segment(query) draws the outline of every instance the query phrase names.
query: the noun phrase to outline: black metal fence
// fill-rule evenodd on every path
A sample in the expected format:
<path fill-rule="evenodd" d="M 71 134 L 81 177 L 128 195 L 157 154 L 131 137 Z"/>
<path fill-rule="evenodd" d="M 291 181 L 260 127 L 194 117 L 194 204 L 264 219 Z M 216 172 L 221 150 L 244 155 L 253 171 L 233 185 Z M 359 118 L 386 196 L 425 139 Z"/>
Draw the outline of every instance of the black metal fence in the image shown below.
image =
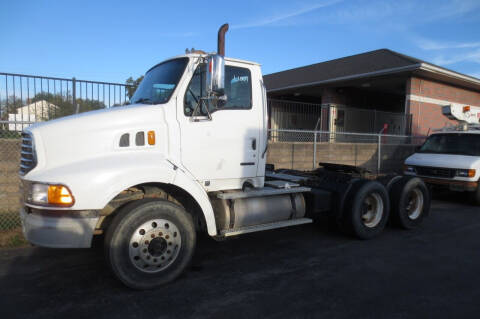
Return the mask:
<path fill-rule="evenodd" d="M 128 103 L 129 95 L 133 91 L 134 87 L 125 84 L 52 77 L 7 73 L 0 72 L 0 232 L 20 226 L 18 211 L 20 207 L 20 181 L 18 175 L 21 147 L 20 134 L 23 129 L 34 122 L 45 121 L 64 116 L 97 109 L 108 108 Z"/>
<path fill-rule="evenodd" d="M 122 105 L 128 102 L 129 94 L 133 87 L 125 84 L 85 80 L 51 77 L 0 72 L 0 131 L 19 132 L 26 126 L 34 122 L 44 121 L 76 113 Z"/>

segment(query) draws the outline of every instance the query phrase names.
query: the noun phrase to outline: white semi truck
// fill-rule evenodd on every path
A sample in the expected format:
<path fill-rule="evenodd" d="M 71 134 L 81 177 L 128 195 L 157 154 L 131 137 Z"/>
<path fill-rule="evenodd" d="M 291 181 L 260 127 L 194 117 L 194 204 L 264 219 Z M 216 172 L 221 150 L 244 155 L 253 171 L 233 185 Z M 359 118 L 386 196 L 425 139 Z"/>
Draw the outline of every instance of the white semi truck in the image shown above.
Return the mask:
<path fill-rule="evenodd" d="M 442 110 L 443 114 L 449 118 L 461 122 L 456 126 L 449 126 L 442 129 L 429 136 L 425 142 L 418 150 L 415 154 L 406 159 L 404 167 L 404 171 L 406 175 L 421 177 L 426 183 L 436 187 L 446 188 L 452 191 L 468 192 L 474 204 L 480 205 L 480 189 L 479 185 L 480 175 L 480 108 L 457 104 L 445 105 Z"/>
<path fill-rule="evenodd" d="M 330 164 L 311 172 L 276 170 L 265 163 L 268 148 L 267 99 L 260 64 L 224 57 L 224 37 L 229 25 L 220 27 L 217 53 L 208 54 L 192 52 L 166 60 L 148 70 L 131 100 L 131 105 L 79 114 L 31 126 L 23 132 L 20 172 L 24 194 L 24 204 L 20 212 L 25 236 L 33 244 L 46 247 L 90 248 L 94 235 L 104 235 L 105 257 L 113 272 L 125 285 L 137 289 L 147 289 L 172 281 L 186 268 L 194 253 L 197 232 L 205 232 L 213 238 L 220 240 L 241 234 L 309 223 L 323 214 L 348 233 L 363 239 L 371 238 L 381 233 L 390 217 L 396 224 L 408 229 L 418 226 L 429 212 L 430 200 L 428 191 L 421 179 L 402 176 L 387 176 L 374 180 L 363 178 L 361 172 L 353 167 Z"/>

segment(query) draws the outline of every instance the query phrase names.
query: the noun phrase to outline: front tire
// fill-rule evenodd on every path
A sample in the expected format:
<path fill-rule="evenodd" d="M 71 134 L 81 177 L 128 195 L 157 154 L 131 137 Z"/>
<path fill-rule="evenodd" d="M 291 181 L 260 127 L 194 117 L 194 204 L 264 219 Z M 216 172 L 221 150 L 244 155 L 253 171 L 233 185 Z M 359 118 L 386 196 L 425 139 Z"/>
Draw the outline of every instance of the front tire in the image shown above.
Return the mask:
<path fill-rule="evenodd" d="M 144 199 L 127 204 L 114 218 L 106 233 L 105 242 L 105 257 L 108 264 L 117 278 L 128 287 L 135 289 L 150 289 L 170 282 L 177 278 L 189 264 L 194 253 L 196 241 L 196 234 L 193 219 L 182 207 L 168 201 L 155 199 Z"/>

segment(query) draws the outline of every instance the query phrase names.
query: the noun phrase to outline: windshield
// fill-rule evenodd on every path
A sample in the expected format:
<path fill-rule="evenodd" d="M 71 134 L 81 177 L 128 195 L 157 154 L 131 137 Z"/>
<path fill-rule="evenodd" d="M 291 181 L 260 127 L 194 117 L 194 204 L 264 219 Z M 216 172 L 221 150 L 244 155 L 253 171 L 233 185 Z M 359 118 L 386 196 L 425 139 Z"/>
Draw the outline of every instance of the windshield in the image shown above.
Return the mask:
<path fill-rule="evenodd" d="M 435 153 L 450 154 L 474 156 L 480 156 L 480 134 L 472 134 L 450 133 L 448 134 L 436 134 L 429 137 L 426 141 L 421 147 L 419 151 L 421 153 Z"/>
<path fill-rule="evenodd" d="M 168 102 L 183 73 L 188 62 L 188 58 L 179 58 L 162 63 L 154 67 L 147 72 L 131 99 L 132 104 L 138 103 L 151 104 L 160 104 Z"/>

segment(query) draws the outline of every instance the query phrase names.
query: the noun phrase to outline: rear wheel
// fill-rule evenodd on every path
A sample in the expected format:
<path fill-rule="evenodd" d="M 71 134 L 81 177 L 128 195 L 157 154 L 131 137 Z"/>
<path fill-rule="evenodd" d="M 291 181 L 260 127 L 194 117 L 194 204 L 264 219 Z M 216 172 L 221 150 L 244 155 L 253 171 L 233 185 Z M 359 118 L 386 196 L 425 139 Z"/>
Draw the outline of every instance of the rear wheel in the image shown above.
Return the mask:
<path fill-rule="evenodd" d="M 192 217 L 180 206 L 164 200 L 153 200 L 149 199 L 134 202 L 124 207 L 114 219 L 108 229 L 105 240 L 105 254 L 107 262 L 117 278 L 130 288 L 139 289 L 148 289 L 168 283 L 178 277 L 188 265 L 194 253 L 196 235 Z"/>
<path fill-rule="evenodd" d="M 430 194 L 424 182 L 420 179 L 416 177 L 410 177 L 404 176 L 393 185 L 390 192 L 391 193 L 392 209 L 392 219 L 395 224 L 405 229 L 412 229 L 418 227 L 430 210 Z"/>
<path fill-rule="evenodd" d="M 380 183 L 372 181 L 368 181 L 358 186 L 353 188 L 351 196 L 347 201 L 346 208 L 342 223 L 347 230 L 353 235 L 361 239 L 367 239 L 372 238 L 380 234 L 384 229 L 388 219 L 389 211 L 389 199 L 385 187 Z"/>

